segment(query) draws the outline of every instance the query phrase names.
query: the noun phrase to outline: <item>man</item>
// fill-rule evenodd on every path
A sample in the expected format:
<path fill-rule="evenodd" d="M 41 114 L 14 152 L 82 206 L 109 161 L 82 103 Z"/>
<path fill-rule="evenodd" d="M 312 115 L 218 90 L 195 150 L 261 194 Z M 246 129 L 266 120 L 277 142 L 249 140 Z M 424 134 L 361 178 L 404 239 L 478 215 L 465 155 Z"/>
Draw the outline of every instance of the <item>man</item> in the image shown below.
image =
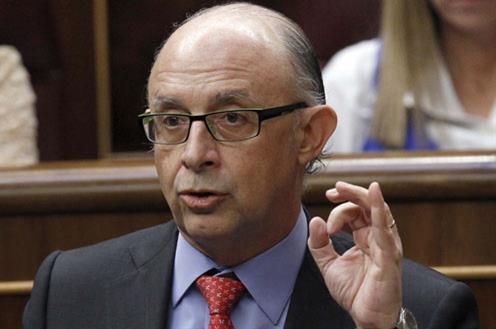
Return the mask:
<path fill-rule="evenodd" d="M 24 315 L 24 328 L 215 328 L 307 328 L 414 328 L 415 324 L 406 308 L 413 312 L 421 328 L 477 328 L 477 305 L 468 287 L 407 261 L 402 265 L 402 250 L 397 228 L 376 182 L 367 189 L 340 182 L 326 194 L 329 200 L 343 203 L 332 211 L 326 224 L 321 218 L 314 218 L 307 229 L 307 216 L 301 205 L 304 173 L 313 163 L 337 124 L 335 114 L 324 102 L 319 67 L 308 42 L 298 27 L 280 14 L 258 6 L 240 3 L 216 7 L 201 12 L 189 19 L 170 36 L 158 54 L 150 74 L 148 87 L 149 111 L 141 116 L 147 137 L 154 143 L 155 163 L 163 192 L 175 221 L 93 246 L 50 255 L 39 270 L 32 296 Z M 352 228 L 355 247 L 350 236 L 337 232 L 346 224 Z M 220 299 L 234 301 L 228 306 L 220 305 Z M 227 285 L 232 289 L 227 294 L 218 287 Z"/>

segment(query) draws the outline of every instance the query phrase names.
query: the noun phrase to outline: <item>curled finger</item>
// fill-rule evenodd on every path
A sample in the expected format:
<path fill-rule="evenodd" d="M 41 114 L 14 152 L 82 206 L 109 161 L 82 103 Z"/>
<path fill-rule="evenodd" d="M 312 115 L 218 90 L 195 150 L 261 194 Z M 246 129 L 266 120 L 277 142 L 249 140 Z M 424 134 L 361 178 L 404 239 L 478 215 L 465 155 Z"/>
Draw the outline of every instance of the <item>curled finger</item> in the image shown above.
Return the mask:
<path fill-rule="evenodd" d="M 329 235 L 333 235 L 340 230 L 347 224 L 354 231 L 358 230 L 370 224 L 368 221 L 367 217 L 362 208 L 351 202 L 346 202 L 334 208 L 331 212 L 328 218 L 327 225 L 327 230 Z"/>
<path fill-rule="evenodd" d="M 340 181 L 338 181 L 335 188 L 330 190 L 326 191 L 326 197 L 331 201 L 336 203 L 341 202 L 348 201 L 353 203 L 363 208 L 366 212 L 370 212 L 370 203 L 368 199 L 368 190 L 360 186 L 355 185 Z"/>

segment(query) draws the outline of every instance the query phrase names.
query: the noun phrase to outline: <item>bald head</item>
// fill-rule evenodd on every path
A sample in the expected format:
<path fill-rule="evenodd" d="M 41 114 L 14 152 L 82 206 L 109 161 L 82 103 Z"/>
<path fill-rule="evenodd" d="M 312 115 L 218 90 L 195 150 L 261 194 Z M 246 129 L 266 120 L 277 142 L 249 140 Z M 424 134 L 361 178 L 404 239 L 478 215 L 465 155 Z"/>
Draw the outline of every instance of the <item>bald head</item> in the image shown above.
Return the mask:
<path fill-rule="evenodd" d="M 199 11 L 184 21 L 163 45 L 158 54 L 152 71 L 152 75 L 158 63 L 164 60 L 170 60 L 168 53 L 173 46 L 176 51 L 190 52 L 199 50 L 208 56 L 211 49 L 220 45 L 236 50 L 238 54 L 251 50 L 256 51 L 262 60 L 268 56 L 278 57 L 278 69 L 287 74 L 287 78 L 291 83 L 287 87 L 291 88 L 298 98 L 304 100 L 309 104 L 325 104 L 325 99 L 321 76 L 320 68 L 312 47 L 310 43 L 300 28 L 293 22 L 282 14 L 260 6 L 244 3 L 235 3 L 226 5 L 217 6 Z"/>
<path fill-rule="evenodd" d="M 255 5 L 243 3 L 236 3 L 227 5 L 217 6 L 201 10 L 188 18 L 179 26 L 176 32 L 180 32 L 181 30 L 190 28 L 194 29 L 201 28 L 202 30 L 215 29 L 223 29 L 244 34 L 247 38 L 254 39 L 268 43 L 273 47 L 282 47 L 283 42 L 279 26 L 281 22 L 285 22 L 287 18 L 278 13 L 263 7 Z"/>

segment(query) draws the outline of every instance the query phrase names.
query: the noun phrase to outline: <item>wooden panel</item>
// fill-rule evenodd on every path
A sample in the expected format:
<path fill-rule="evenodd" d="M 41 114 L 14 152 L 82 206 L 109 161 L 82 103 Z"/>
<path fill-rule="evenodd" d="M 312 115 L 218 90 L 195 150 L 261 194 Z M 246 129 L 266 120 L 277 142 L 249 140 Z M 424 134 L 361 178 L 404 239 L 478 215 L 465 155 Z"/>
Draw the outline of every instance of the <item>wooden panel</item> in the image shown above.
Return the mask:
<path fill-rule="evenodd" d="M 5 251 L 0 252 L 0 264 L 10 264 L 10 266 L 0 266 L 0 281 L 23 280 L 32 280 L 41 261 L 51 252 L 59 249 L 66 250 L 102 241 L 144 228 L 162 223 L 171 218 L 170 214 L 165 212 L 156 213 L 130 212 L 114 213 L 86 213 L 28 216 L 13 216 L 0 219 L 2 227 L 0 234 L 1 248 Z"/>
<path fill-rule="evenodd" d="M 481 321 L 481 328 L 490 329 L 496 329 L 496 312 L 494 312 L 494 307 L 496 304 L 496 280 L 489 281 L 481 280 L 466 280 L 465 282 L 470 286 L 475 294 L 477 301 L 479 305 L 479 313 Z"/>
<path fill-rule="evenodd" d="M 481 323 L 481 328 L 490 329 L 496 329 L 496 312 L 494 312 L 494 307 L 496 304 L 496 280 L 464 280 L 464 282 L 468 284 L 473 291 L 476 297 L 478 304 L 479 308 L 479 312 Z"/>
<path fill-rule="evenodd" d="M 436 266 L 457 265 L 496 264 L 496 251 L 494 237 L 496 237 L 496 201 L 458 201 L 454 202 L 445 202 L 427 203 L 429 202 L 394 204 L 391 209 L 395 215 L 402 238 L 404 250 L 406 256 L 427 265 Z"/>
<path fill-rule="evenodd" d="M 8 296 L 0 296 L 0 328 L 11 329 L 21 329 L 21 322 L 22 314 L 25 305 L 30 295 L 15 295 L 11 296 L 7 295 Z"/>

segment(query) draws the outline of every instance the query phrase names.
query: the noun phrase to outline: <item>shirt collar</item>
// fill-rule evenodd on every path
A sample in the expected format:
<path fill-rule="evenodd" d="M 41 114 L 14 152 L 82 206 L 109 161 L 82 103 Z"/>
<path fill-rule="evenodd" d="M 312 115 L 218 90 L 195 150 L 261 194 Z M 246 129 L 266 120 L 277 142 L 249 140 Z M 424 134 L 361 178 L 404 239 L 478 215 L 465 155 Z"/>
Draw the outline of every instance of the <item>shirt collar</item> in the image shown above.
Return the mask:
<path fill-rule="evenodd" d="M 213 268 L 217 268 L 217 264 L 211 259 L 196 249 L 183 237 L 181 232 L 179 232 L 175 256 L 173 280 L 172 305 L 175 308 L 190 286 L 195 282 L 198 277 Z"/>
<path fill-rule="evenodd" d="M 257 304 L 274 324 L 278 322 L 290 298 L 304 255 L 307 237 L 307 220 L 302 208 L 296 223 L 289 235 L 274 246 L 257 256 L 231 269 L 245 286 Z M 174 280 L 172 296 L 172 307 L 176 306 L 189 288 L 200 275 L 213 268 L 224 270 L 221 266 L 189 244 L 180 233 L 177 244 L 174 268 Z"/>

